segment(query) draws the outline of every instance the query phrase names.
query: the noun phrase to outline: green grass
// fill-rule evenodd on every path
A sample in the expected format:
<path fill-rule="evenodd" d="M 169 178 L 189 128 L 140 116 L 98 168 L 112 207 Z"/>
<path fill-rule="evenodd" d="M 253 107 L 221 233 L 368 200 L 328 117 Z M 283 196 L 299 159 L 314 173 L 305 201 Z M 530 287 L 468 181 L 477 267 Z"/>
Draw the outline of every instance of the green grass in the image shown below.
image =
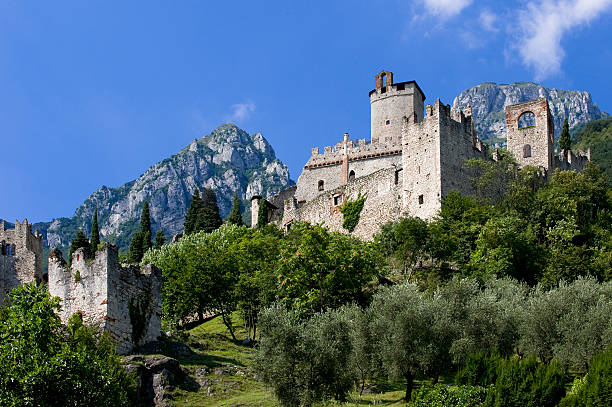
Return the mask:
<path fill-rule="evenodd" d="M 172 395 L 172 406 L 192 407 L 199 406 L 219 407 L 224 406 L 253 406 L 270 407 L 278 405 L 272 391 L 263 383 L 257 380 L 254 363 L 255 351 L 252 347 L 242 345 L 241 340 L 247 336 L 238 314 L 233 314 L 233 321 L 236 327 L 236 336 L 239 341 L 233 341 L 227 329 L 223 324 L 219 316 L 189 331 L 189 337 L 185 342 L 194 352 L 193 356 L 177 358 L 193 379 L 197 379 L 197 370 L 206 369 L 207 374 L 200 376 L 208 381 L 197 391 L 191 391 L 187 389 L 177 388 Z M 354 406 L 409 406 L 402 400 L 406 389 L 400 384 L 383 384 L 383 393 L 367 393 L 360 398 L 358 392 L 351 393 L 346 402 L 332 401 L 315 405 L 318 407 L 331 406 L 349 407 Z"/>

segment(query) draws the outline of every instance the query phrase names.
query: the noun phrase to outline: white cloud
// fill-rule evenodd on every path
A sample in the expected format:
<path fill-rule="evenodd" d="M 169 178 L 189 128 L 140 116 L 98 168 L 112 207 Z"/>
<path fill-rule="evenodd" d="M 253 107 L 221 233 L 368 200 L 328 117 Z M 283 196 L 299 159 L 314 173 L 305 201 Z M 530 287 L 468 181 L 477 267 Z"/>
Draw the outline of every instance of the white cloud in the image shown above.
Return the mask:
<path fill-rule="evenodd" d="M 439 16 L 445 19 L 452 17 L 460 13 L 463 9 L 471 4 L 473 0 L 423 0 L 425 7 L 429 13 Z"/>
<path fill-rule="evenodd" d="M 480 12 L 479 21 L 482 27 L 486 30 L 491 32 L 495 32 L 499 31 L 498 24 L 498 16 L 494 13 L 487 9 L 485 9 Z"/>
<path fill-rule="evenodd" d="M 593 19 L 612 6 L 612 0 L 539 0 L 541 1 L 528 3 L 526 9 L 518 11 L 519 33 L 519 40 L 516 47 L 524 64 L 535 70 L 536 80 L 541 80 L 560 71 L 561 63 L 565 53 L 561 45 L 562 38 L 570 29 L 587 24 Z"/>
<path fill-rule="evenodd" d="M 254 103 L 250 101 L 245 102 L 247 103 L 241 103 L 232 105 L 232 113 L 230 117 L 231 120 L 241 122 L 246 120 L 250 118 L 251 114 L 254 112 L 256 107 Z"/>

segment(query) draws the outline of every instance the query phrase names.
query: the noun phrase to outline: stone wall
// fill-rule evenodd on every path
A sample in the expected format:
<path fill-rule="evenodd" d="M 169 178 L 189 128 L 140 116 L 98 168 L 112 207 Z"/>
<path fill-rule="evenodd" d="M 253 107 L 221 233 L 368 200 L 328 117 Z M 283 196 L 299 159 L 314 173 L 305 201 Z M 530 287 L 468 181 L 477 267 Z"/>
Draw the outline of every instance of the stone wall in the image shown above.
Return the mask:
<path fill-rule="evenodd" d="M 6 225 L 4 221 L 0 221 L 0 306 L 3 302 L 9 291 L 18 286 L 34 281 L 38 283 L 42 282 L 43 276 L 42 277 L 43 259 L 42 236 L 38 232 L 32 233 L 32 226 L 26 219 L 21 223 L 16 220 L 14 229 L 6 229 Z"/>
<path fill-rule="evenodd" d="M 117 246 L 105 244 L 104 248 L 96 252 L 94 259 L 86 259 L 82 248 L 73 253 L 71 268 L 63 260 L 60 250 L 53 249 L 49 256 L 49 266 L 48 283 L 50 295 L 60 297 L 62 308 L 60 316 L 65 324 L 74 313 L 81 314 L 84 322 L 109 333 L 111 337 L 117 344 L 117 351 L 122 354 L 129 353 L 135 346 L 156 340 L 161 333 L 161 271 L 152 265 L 147 265 L 142 269 L 137 266 L 121 266 L 118 259 Z M 136 332 L 133 325 L 138 325 L 139 319 L 143 327 L 140 336 L 136 342 L 133 337 Z"/>
<path fill-rule="evenodd" d="M 571 151 L 571 150 L 567 152 L 567 158 L 563 152 L 562 153 L 554 157 L 554 168 L 564 171 L 565 170 L 583 171 L 590 160 L 590 148 L 585 152 L 581 151 L 575 152 Z"/>
<path fill-rule="evenodd" d="M 305 221 L 315 224 L 322 223 L 331 230 L 345 233 L 349 232 L 342 227 L 343 216 L 339 209 L 347 199 L 355 200 L 360 192 L 367 196 L 357 226 L 352 234 L 364 239 L 370 239 L 379 231 L 382 224 L 389 221 L 396 220 L 400 217 L 402 210 L 402 202 L 401 198 L 402 188 L 402 179 L 400 175 L 401 169 L 397 167 L 390 167 L 348 182 L 347 184 L 321 194 L 314 199 L 299 206 L 295 205 L 295 199 L 286 201 L 281 225 L 285 227 L 296 221 Z"/>

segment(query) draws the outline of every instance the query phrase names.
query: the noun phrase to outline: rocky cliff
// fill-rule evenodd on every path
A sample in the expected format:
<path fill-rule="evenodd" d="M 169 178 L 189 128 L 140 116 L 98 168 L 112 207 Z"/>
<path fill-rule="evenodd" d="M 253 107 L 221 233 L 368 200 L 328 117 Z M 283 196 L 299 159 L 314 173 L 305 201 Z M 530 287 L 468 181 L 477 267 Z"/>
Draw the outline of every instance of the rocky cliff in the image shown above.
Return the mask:
<path fill-rule="evenodd" d="M 138 178 L 119 187 L 114 188 L 103 186 L 86 199 L 71 218 L 59 218 L 49 222 L 35 224 L 34 228 L 42 232 L 47 245 L 51 247 L 68 246 L 76 231 L 80 228 L 89 233 L 93 212 L 97 206 L 102 239 L 115 243 L 122 249 L 128 246 L 132 233 L 138 226 L 144 201 L 149 200 L 153 234 L 160 229 L 164 231 L 167 238 L 182 231 L 185 214 L 195 188 L 213 188 L 216 192 L 222 217 L 226 217 L 230 212 L 234 190 L 245 203 L 255 194 L 270 197 L 294 182 L 290 180 L 288 168 L 276 158 L 274 150 L 260 132 L 251 136 L 233 124 L 223 124 L 210 134 L 192 142 L 178 153 L 154 165 Z"/>
<path fill-rule="evenodd" d="M 505 117 L 505 106 L 544 97 L 548 98 L 550 107 L 554 119 L 555 135 L 557 139 L 560 134 L 564 119 L 567 118 L 570 128 L 585 124 L 590 121 L 609 116 L 602 111 L 593 102 L 589 93 L 585 91 L 570 91 L 558 89 L 549 89 L 537 84 L 528 82 L 520 82 L 509 84 L 499 84 L 487 82 L 463 91 L 453 101 L 453 109 L 465 109 L 469 103 L 472 107 L 476 129 L 479 136 L 483 141 L 504 143 L 506 138 Z"/>

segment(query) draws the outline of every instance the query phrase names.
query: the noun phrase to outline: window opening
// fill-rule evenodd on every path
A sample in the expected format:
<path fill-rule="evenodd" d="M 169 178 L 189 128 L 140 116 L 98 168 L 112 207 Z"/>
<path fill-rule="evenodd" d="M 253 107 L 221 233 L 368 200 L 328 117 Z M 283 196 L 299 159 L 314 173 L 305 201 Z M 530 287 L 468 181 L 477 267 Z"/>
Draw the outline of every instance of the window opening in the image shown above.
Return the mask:
<path fill-rule="evenodd" d="M 319 180 L 318 183 L 318 191 L 323 191 L 324 189 L 324 182 L 323 180 Z"/>
<path fill-rule="evenodd" d="M 355 173 L 352 169 L 349 174 L 349 181 L 353 181 L 355 178 Z"/>
<path fill-rule="evenodd" d="M 518 128 L 521 129 L 526 128 L 533 127 L 536 125 L 536 121 L 535 114 L 532 112 L 526 112 L 522 114 L 521 115 L 518 120 Z"/>
<path fill-rule="evenodd" d="M 418 199 L 419 205 L 422 205 L 424 202 L 424 197 L 423 195 L 419 195 Z"/>
<path fill-rule="evenodd" d="M 527 158 L 532 156 L 531 151 L 531 146 L 528 144 L 527 144 L 523 146 L 523 158 Z"/>

